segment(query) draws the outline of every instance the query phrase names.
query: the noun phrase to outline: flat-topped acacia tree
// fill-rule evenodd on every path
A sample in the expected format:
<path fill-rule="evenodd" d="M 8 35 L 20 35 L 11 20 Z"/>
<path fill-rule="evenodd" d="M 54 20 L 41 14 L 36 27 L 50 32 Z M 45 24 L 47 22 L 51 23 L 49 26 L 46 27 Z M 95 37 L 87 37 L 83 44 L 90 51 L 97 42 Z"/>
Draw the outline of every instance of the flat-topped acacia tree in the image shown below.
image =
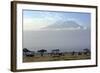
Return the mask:
<path fill-rule="evenodd" d="M 38 50 L 38 52 L 42 55 L 40 56 L 44 56 L 44 53 L 48 51 L 44 49 L 40 49 L 42 50 Z"/>

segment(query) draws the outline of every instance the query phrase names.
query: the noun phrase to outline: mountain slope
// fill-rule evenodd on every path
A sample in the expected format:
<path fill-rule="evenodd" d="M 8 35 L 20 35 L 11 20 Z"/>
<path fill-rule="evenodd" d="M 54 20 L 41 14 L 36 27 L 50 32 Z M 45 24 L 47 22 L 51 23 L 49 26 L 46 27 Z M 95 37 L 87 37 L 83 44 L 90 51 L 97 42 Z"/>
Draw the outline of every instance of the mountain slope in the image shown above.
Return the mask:
<path fill-rule="evenodd" d="M 53 29 L 60 28 L 58 29 L 71 28 L 79 28 L 77 27 L 81 28 L 85 28 L 77 23 L 78 22 L 72 21 L 62 21 L 64 22 L 60 21 L 62 22 L 58 21 L 53 24 L 45 27 L 42 29 Z"/>

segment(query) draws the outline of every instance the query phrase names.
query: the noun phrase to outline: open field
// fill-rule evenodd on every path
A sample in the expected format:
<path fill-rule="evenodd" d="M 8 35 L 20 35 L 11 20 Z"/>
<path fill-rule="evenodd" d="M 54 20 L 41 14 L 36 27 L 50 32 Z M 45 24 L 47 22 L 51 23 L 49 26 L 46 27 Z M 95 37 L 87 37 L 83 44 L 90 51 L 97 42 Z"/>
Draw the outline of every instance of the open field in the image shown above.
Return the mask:
<path fill-rule="evenodd" d="M 86 55 L 82 54 L 83 55 L 76 55 L 66 54 L 62 56 L 54 56 L 46 55 L 42 56 L 38 55 L 33 57 L 24 56 L 23 58 L 23 62 L 34 62 L 47 61 L 62 61 L 66 60 L 64 61 L 71 60 L 81 60 L 90 59 L 91 58 L 90 55 Z"/>

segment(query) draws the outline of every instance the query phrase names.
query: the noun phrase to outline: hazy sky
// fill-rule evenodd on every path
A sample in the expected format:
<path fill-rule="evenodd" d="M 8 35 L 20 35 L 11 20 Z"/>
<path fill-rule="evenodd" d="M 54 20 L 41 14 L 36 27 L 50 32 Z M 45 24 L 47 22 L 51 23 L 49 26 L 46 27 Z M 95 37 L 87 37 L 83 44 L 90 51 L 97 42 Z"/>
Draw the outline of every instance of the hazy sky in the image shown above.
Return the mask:
<path fill-rule="evenodd" d="M 51 49 L 55 49 L 59 48 L 63 50 L 63 51 L 74 50 L 81 50 L 85 48 L 89 48 L 90 50 L 91 44 L 91 35 L 90 31 L 91 19 L 91 14 L 89 13 L 84 13 L 80 12 L 82 13 L 76 12 L 61 12 L 45 11 L 35 11 L 23 10 L 23 48 L 27 48 L 31 50 L 35 50 L 35 51 L 39 49 L 48 49 L 50 51 Z M 77 30 L 65 30 L 72 27 L 79 29 Z M 43 30 L 45 28 L 50 30 L 46 31 L 48 30 Z M 88 27 L 84 30 L 83 29 L 84 27 Z M 60 30 L 55 30 L 55 29 L 59 29 Z M 52 30 L 54 31 L 51 31 Z"/>
<path fill-rule="evenodd" d="M 88 27 L 90 24 L 90 19 L 91 21 L 90 17 L 91 19 L 90 14 L 91 13 L 86 13 L 72 12 L 61 12 L 47 11 L 37 11 L 27 10 L 23 10 L 23 25 L 24 23 L 23 29 L 26 30 L 38 30 L 42 28 L 47 27 L 49 25 L 51 25 L 59 21 L 62 21 L 63 22 L 71 20 L 76 22 L 81 25 L 84 26 Z"/>

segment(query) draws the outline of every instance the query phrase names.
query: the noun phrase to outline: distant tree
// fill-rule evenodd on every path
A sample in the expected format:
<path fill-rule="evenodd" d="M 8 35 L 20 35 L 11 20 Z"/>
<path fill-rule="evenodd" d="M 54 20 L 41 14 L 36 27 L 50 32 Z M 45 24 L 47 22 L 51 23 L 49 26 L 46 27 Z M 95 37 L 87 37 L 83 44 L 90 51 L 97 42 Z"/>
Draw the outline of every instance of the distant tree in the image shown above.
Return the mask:
<path fill-rule="evenodd" d="M 43 49 L 37 51 L 42 55 L 40 56 L 43 56 L 46 51 L 47 53 L 47 50 Z"/>
<path fill-rule="evenodd" d="M 75 51 L 72 51 L 72 55 L 75 55 Z"/>
<path fill-rule="evenodd" d="M 33 57 L 35 53 L 34 51 L 31 51 L 26 48 L 23 48 L 23 55 L 26 56 Z"/>
<path fill-rule="evenodd" d="M 78 52 L 78 55 L 82 55 L 82 52 Z"/>
<path fill-rule="evenodd" d="M 60 50 L 59 49 L 56 49 L 52 50 L 51 56 L 60 56 Z"/>
<path fill-rule="evenodd" d="M 23 48 L 23 52 L 29 52 L 31 51 L 26 48 Z"/>
<path fill-rule="evenodd" d="M 83 49 L 84 54 L 86 55 L 90 54 L 90 50 L 88 48 L 84 48 L 86 49 Z"/>
<path fill-rule="evenodd" d="M 53 52 L 51 53 L 55 53 L 57 54 L 61 51 L 59 49 L 55 49 L 51 51 Z"/>

